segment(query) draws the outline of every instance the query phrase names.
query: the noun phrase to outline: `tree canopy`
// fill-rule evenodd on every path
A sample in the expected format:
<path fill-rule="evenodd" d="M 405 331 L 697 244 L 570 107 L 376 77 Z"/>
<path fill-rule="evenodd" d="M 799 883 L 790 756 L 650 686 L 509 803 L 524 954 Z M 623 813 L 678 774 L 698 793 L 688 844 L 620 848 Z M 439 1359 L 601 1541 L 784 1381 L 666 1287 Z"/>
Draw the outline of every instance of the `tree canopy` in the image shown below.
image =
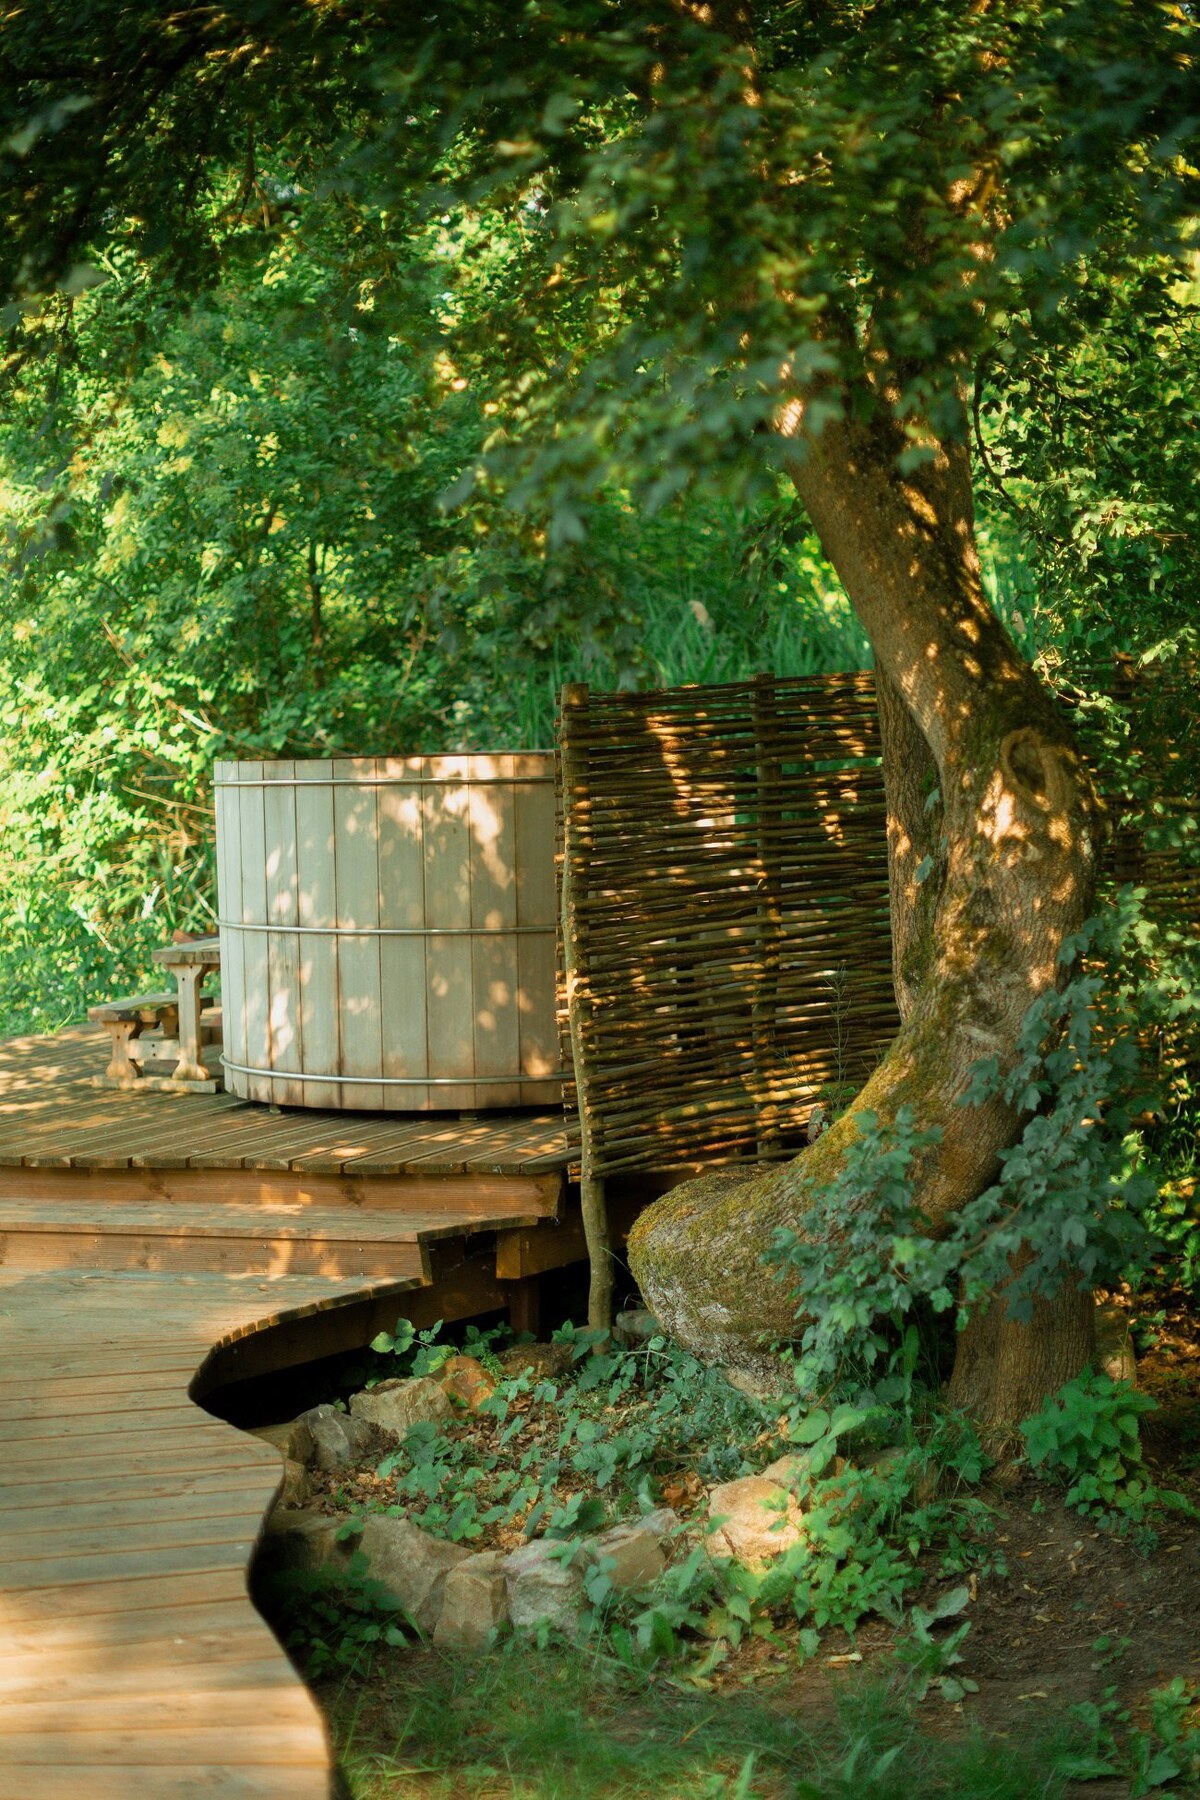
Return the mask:
<path fill-rule="evenodd" d="M 407 270 L 385 259 L 446 208 L 460 208 L 454 288 L 469 293 L 476 263 L 485 303 L 472 305 L 465 346 L 500 335 L 521 404 L 503 406 L 504 429 L 554 404 L 557 473 L 575 488 L 614 460 L 670 487 L 703 456 L 726 458 L 752 434 L 763 457 L 788 455 L 789 432 L 776 429 L 781 398 L 814 389 L 808 432 L 833 410 L 887 408 L 900 422 L 911 459 L 922 455 L 922 435 L 965 431 L 963 376 L 987 357 L 1004 364 L 1090 282 L 1155 254 L 1176 255 L 1195 200 L 1193 21 L 1183 7 L 1116 0 L 911 7 L 902 4 L 702 5 L 329 5 L 300 10 L 266 1 L 235 7 L 17 7 L 2 39 L 7 177 L 3 286 L 16 297 L 89 281 L 89 257 L 114 235 L 199 280 L 299 181 L 355 197 L 377 223 L 394 304 Z M 525 226 L 502 259 L 486 256 L 487 225 L 499 213 Z"/>

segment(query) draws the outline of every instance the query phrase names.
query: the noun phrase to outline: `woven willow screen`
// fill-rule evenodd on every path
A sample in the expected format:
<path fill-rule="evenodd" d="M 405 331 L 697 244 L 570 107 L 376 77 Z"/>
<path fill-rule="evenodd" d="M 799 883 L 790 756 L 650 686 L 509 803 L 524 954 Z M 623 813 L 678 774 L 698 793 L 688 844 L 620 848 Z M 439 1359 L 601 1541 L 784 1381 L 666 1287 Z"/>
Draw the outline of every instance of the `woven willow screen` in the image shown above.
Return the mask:
<path fill-rule="evenodd" d="M 636 694 L 565 689 L 560 719 L 564 952 L 585 1172 L 595 1176 L 730 1160 L 779 1158 L 797 1148 L 808 1111 L 826 1093 L 862 1083 L 897 1026 L 891 975 L 884 806 L 873 680 L 859 673 Z M 1195 715 L 1194 682 L 1160 677 L 1135 707 L 1158 726 L 1138 768 L 1176 820 L 1195 808 L 1180 779 L 1180 757 Z M 1119 830 L 1108 852 L 1109 868 L 1119 879 L 1145 882 L 1163 908 L 1195 921 L 1200 879 L 1172 850 L 1148 852 L 1134 835 Z"/>
<path fill-rule="evenodd" d="M 860 1084 L 896 1026 L 891 976 L 883 794 L 873 687 L 868 674 L 638 693 L 565 692 L 560 725 L 567 975 L 573 1012 L 576 1084 L 591 1174 L 738 1158 L 773 1158 L 788 1153 L 810 1105 L 827 1084 Z"/>

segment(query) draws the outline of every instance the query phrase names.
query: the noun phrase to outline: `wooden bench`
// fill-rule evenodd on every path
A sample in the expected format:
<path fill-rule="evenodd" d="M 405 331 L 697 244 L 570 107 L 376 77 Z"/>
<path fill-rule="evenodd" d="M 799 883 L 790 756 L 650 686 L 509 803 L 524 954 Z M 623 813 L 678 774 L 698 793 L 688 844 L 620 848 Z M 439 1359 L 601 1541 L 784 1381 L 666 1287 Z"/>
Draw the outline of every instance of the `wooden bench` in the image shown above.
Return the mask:
<path fill-rule="evenodd" d="M 88 1020 L 106 1026 L 112 1045 L 110 1063 L 101 1083 L 124 1088 L 137 1084 L 186 1091 L 215 1092 L 221 1084 L 204 1063 L 206 1033 L 201 1014 L 212 998 L 200 992 L 205 977 L 220 964 L 219 938 L 212 936 L 165 946 L 152 953 L 155 962 L 169 969 L 175 980 L 174 991 L 124 997 L 89 1007 Z"/>
<path fill-rule="evenodd" d="M 175 992 L 164 992 L 120 998 L 88 1007 L 88 1020 L 105 1026 L 111 1041 L 111 1056 L 105 1079 L 108 1084 L 125 1087 L 141 1080 L 145 1060 L 164 1060 L 173 1050 L 178 1061 L 178 1006 Z"/>

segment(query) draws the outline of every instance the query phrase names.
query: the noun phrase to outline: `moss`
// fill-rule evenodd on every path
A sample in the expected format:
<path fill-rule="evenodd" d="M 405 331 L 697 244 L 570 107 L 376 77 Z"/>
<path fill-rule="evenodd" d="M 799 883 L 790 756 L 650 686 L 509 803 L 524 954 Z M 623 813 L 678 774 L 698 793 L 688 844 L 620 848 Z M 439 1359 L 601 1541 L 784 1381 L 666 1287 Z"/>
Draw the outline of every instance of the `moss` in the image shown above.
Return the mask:
<path fill-rule="evenodd" d="M 770 1365 L 770 1345 L 794 1334 L 794 1310 L 784 1283 L 775 1279 L 761 1261 L 776 1227 L 794 1213 L 795 1178 L 787 1164 L 762 1175 L 718 1170 L 682 1185 L 646 1210 L 636 1223 L 629 1240 L 629 1263 L 645 1299 L 668 1333 L 708 1363 L 760 1377 Z"/>
<path fill-rule="evenodd" d="M 957 1013 L 962 995 L 945 988 L 903 1030 L 849 1112 L 796 1161 L 763 1172 L 715 1171 L 679 1186 L 640 1215 L 629 1239 L 629 1263 L 646 1301 L 669 1334 L 708 1363 L 732 1368 L 759 1380 L 772 1368 L 771 1346 L 796 1336 L 795 1308 L 786 1284 L 763 1263 L 776 1228 L 803 1223 L 806 1189 L 832 1181 L 858 1128 L 855 1113 L 869 1108 L 886 1120 L 908 1103 L 922 1125 L 945 1116 L 946 1106 L 963 1079 Z M 942 1151 L 929 1151 L 932 1190 L 954 1187 L 951 1169 L 936 1170 Z M 940 1217 L 952 1210 L 948 1202 L 933 1209 Z"/>
<path fill-rule="evenodd" d="M 832 1179 L 858 1126 L 849 1113 L 797 1160 L 755 1173 L 712 1171 L 674 1190 L 640 1215 L 629 1238 L 629 1263 L 645 1299 L 667 1332 L 708 1364 L 726 1367 L 759 1381 L 779 1372 L 772 1347 L 797 1336 L 796 1308 L 787 1283 L 763 1262 L 777 1228 L 799 1224 L 804 1215 L 806 1191 L 811 1183 Z"/>

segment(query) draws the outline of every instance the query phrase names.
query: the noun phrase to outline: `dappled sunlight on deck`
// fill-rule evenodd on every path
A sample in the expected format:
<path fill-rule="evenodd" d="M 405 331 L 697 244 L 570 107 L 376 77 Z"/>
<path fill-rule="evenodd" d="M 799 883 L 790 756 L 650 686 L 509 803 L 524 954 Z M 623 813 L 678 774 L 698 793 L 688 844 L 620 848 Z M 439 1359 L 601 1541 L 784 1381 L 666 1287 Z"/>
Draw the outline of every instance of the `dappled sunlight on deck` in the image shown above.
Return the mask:
<path fill-rule="evenodd" d="M 560 1210 L 569 1151 L 562 1113 L 447 1118 L 275 1112 L 222 1094 L 178 1094 L 92 1087 L 107 1058 L 103 1031 L 82 1027 L 0 1048 L 0 1800 L 166 1800 L 197 1792 L 271 1800 L 328 1800 L 329 1752 L 321 1716 L 247 1596 L 246 1570 L 281 1474 L 277 1451 L 210 1415 L 191 1396 L 217 1394 L 222 1384 L 363 1344 L 404 1311 L 423 1323 L 515 1306 L 539 1272 L 582 1255 L 579 1225 Z"/>

